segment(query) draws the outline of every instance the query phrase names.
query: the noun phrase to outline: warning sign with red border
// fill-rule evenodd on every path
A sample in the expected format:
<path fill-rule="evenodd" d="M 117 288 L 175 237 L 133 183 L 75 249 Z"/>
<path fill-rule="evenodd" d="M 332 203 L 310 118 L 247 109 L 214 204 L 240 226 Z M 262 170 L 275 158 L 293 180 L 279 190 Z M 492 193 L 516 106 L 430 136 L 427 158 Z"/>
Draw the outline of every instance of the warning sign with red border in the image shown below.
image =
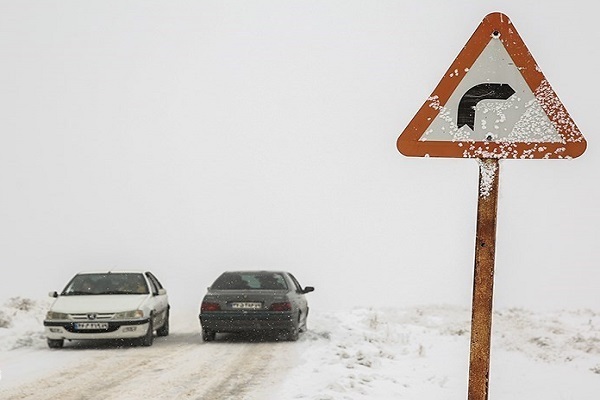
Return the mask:
<path fill-rule="evenodd" d="M 587 145 L 585 139 L 546 79 L 510 20 L 503 13 L 491 13 L 485 17 L 429 97 L 397 140 L 398 151 L 407 156 L 428 157 L 518 159 L 553 159 L 574 158 L 583 154 Z"/>

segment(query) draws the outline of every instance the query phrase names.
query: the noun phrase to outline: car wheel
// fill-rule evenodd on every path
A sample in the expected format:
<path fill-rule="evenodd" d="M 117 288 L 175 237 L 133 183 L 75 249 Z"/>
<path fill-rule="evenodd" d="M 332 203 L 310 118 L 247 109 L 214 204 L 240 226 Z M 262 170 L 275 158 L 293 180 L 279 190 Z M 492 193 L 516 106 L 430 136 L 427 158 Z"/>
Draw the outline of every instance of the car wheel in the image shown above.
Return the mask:
<path fill-rule="evenodd" d="M 307 325 L 307 320 L 305 319 L 303 323 L 302 328 L 301 327 L 300 332 L 304 332 L 303 333 L 307 331 L 308 330 Z"/>
<path fill-rule="evenodd" d="M 300 331 L 298 326 L 291 328 L 292 329 L 288 331 L 287 338 L 288 341 L 297 341 L 299 338 Z"/>
<path fill-rule="evenodd" d="M 152 318 L 150 318 L 148 325 L 148 329 L 146 334 L 140 339 L 140 343 L 142 347 L 143 346 L 147 347 L 152 346 L 154 338 L 153 333 L 153 329 Z"/>
<path fill-rule="evenodd" d="M 204 342 L 210 342 L 215 340 L 216 336 L 216 332 L 207 329 L 203 329 L 202 332 L 202 338 Z"/>
<path fill-rule="evenodd" d="M 165 320 L 163 326 L 156 331 L 157 335 L 162 337 L 164 336 L 168 336 L 169 334 L 169 312 L 167 309 Z"/>
<path fill-rule="evenodd" d="M 47 343 L 49 348 L 52 348 L 57 349 L 62 348 L 64 344 L 64 340 L 62 339 L 47 339 Z"/>
<path fill-rule="evenodd" d="M 305 318 L 302 319 L 302 323 L 299 329 L 301 333 L 302 332 L 306 332 L 308 330 L 307 325 L 307 312 L 301 315 Z"/>

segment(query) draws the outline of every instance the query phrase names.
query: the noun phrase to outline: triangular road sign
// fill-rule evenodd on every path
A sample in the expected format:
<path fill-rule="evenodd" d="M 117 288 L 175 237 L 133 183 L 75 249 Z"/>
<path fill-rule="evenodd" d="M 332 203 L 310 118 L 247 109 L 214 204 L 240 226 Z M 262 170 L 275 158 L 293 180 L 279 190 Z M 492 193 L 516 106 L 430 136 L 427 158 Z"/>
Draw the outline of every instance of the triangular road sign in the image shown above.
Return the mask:
<path fill-rule="evenodd" d="M 586 149 L 586 141 L 551 87 L 508 17 L 501 13 L 491 13 L 485 17 L 448 70 L 438 85 L 397 140 L 397 148 L 403 155 L 424 157 L 546 159 L 572 158 L 580 156 Z"/>

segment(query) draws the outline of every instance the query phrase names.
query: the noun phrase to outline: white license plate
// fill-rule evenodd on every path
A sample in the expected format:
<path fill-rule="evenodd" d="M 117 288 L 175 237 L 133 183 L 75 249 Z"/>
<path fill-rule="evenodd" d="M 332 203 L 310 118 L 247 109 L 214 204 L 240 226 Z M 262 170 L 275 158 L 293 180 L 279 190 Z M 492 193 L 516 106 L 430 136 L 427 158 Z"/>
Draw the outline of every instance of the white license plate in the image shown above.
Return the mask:
<path fill-rule="evenodd" d="M 262 307 L 262 303 L 258 302 L 233 302 L 235 303 L 231 303 L 231 307 L 235 309 L 259 309 Z"/>
<path fill-rule="evenodd" d="M 75 323 L 73 327 L 77 330 L 91 330 L 108 329 L 108 323 L 90 322 L 87 322 L 83 323 Z"/>

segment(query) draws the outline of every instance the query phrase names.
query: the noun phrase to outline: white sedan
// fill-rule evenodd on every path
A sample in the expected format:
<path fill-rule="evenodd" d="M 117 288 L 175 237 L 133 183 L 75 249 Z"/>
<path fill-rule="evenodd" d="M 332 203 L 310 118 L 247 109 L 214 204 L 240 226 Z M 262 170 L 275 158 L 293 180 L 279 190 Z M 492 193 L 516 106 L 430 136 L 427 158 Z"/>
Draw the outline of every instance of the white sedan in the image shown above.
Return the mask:
<path fill-rule="evenodd" d="M 155 331 L 158 336 L 167 336 L 169 332 L 169 305 L 166 291 L 158 280 L 151 272 L 131 271 L 109 271 L 107 272 L 82 272 L 72 278 L 61 293 L 51 292 L 50 296 L 55 298 L 44 320 L 45 332 L 49 348 L 62 348 L 65 340 L 135 339 L 143 346 L 152 346 Z"/>

